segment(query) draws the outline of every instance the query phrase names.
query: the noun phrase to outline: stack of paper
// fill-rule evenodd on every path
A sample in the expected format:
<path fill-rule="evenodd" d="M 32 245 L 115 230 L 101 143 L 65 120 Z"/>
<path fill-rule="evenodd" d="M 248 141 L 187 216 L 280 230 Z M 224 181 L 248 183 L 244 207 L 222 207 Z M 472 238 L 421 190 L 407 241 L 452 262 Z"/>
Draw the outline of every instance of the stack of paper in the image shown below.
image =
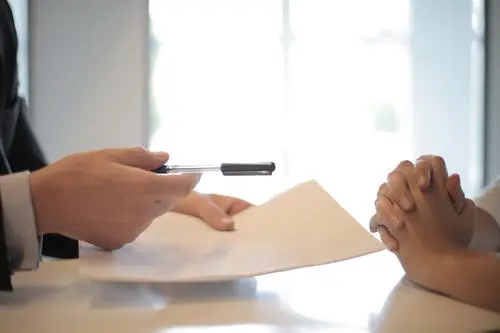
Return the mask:
<path fill-rule="evenodd" d="M 195 218 L 174 213 L 170 213 L 157 219 L 153 224 L 136 242 L 112 253 L 101 251 L 88 245 L 82 247 L 81 267 L 80 274 L 92 279 L 120 281 L 175 282 L 229 280 L 304 267 L 324 264 L 363 255 L 384 249 L 383 245 L 371 235 L 356 221 L 314 180 L 299 185 L 279 195 L 262 205 L 250 208 L 234 217 L 236 230 L 232 232 L 220 232 L 212 230 L 201 221 Z"/>

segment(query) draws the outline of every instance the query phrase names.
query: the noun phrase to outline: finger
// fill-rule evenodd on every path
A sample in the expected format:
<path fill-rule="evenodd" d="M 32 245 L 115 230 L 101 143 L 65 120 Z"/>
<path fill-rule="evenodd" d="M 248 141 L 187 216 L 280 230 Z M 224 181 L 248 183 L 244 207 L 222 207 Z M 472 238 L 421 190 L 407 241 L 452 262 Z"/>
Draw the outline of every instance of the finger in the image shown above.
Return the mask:
<path fill-rule="evenodd" d="M 466 201 L 464 193 L 461 186 L 460 177 L 458 174 L 452 174 L 448 179 L 446 186 L 447 191 L 450 197 L 453 204 L 455 210 L 457 214 L 461 214 L 464 208 Z"/>
<path fill-rule="evenodd" d="M 377 228 L 382 225 L 383 225 L 383 223 L 379 221 L 379 218 L 377 214 L 374 214 L 371 218 L 369 222 L 369 228 L 370 232 L 374 233 L 377 232 Z"/>
<path fill-rule="evenodd" d="M 157 168 L 161 166 L 166 163 L 169 158 L 168 153 L 164 152 L 153 152 L 148 150 L 143 147 L 133 147 L 135 148 L 113 149 L 104 150 L 100 153 L 103 153 L 107 157 L 118 163 L 129 166 L 139 168 L 146 170 L 152 170 Z"/>
<path fill-rule="evenodd" d="M 384 183 L 380 185 L 378 190 L 377 193 L 377 197 L 385 197 L 392 202 L 391 192 L 391 188 L 390 187 L 387 183 Z"/>
<path fill-rule="evenodd" d="M 199 209 L 199 214 L 200 218 L 206 222 L 210 227 L 216 230 L 225 231 L 229 231 L 234 230 L 234 221 L 218 206 L 210 200 L 205 200 L 202 205 Z"/>
<path fill-rule="evenodd" d="M 413 202 L 415 202 L 416 196 L 414 195 L 420 192 L 420 188 L 418 186 L 416 182 L 416 177 L 414 169 L 414 164 L 407 160 L 399 163 L 399 164 L 394 171 L 394 172 L 398 172 L 402 174 L 406 180 L 408 191 L 409 189 Z"/>
<path fill-rule="evenodd" d="M 427 160 L 419 158 L 416 162 L 415 167 L 415 174 L 417 178 L 417 182 L 421 190 L 425 190 L 429 188 L 431 185 L 431 180 L 432 182 L 431 175 L 432 167 L 431 165 Z"/>
<path fill-rule="evenodd" d="M 395 252 L 398 250 L 398 243 L 397 241 L 386 227 L 382 226 L 379 226 L 377 230 L 380 236 L 382 242 L 390 252 Z"/>
<path fill-rule="evenodd" d="M 182 198 L 186 197 L 193 192 L 194 189 L 199 182 L 202 174 L 169 174 L 163 175 L 152 173 L 151 174 L 150 180 L 149 184 L 156 195 L 162 198 Z"/>
<path fill-rule="evenodd" d="M 379 224 L 388 226 L 391 229 L 397 229 L 403 227 L 403 221 L 400 217 L 394 214 L 395 210 L 393 209 L 393 205 L 387 198 L 383 197 L 378 197 L 375 203 L 378 219 Z"/>
<path fill-rule="evenodd" d="M 415 178 L 414 171 L 414 164 L 411 162 L 407 160 L 400 162 L 396 168 L 395 167 L 394 172 L 399 172 L 406 178 L 407 182 L 411 179 L 413 180 Z"/>
<path fill-rule="evenodd" d="M 237 214 L 243 211 L 248 208 L 253 206 L 252 204 L 243 200 L 239 199 L 235 199 L 235 200 L 230 206 L 227 212 L 230 216 Z"/>
<path fill-rule="evenodd" d="M 403 210 L 407 211 L 411 210 L 414 206 L 414 201 L 412 196 L 409 190 L 408 185 L 406 179 L 403 174 L 397 171 L 392 171 L 388 176 L 387 182 L 389 187 L 390 187 L 391 193 L 392 202 L 400 205 Z"/>
<path fill-rule="evenodd" d="M 431 165 L 431 176 L 432 184 L 435 184 L 441 188 L 445 188 L 448 177 L 448 173 L 447 169 L 446 164 L 443 158 L 439 156 L 429 155 L 424 155 L 419 158 L 419 160 L 425 161 Z"/>
<path fill-rule="evenodd" d="M 217 194 L 210 194 L 209 196 L 212 201 L 229 215 L 231 216 L 240 212 L 254 205 L 244 200 L 238 198 Z"/>
<path fill-rule="evenodd" d="M 462 212 L 463 215 L 468 214 L 470 214 L 470 218 L 473 222 L 476 218 L 477 208 L 474 201 L 470 199 L 465 199 L 464 202 L 464 206 Z"/>

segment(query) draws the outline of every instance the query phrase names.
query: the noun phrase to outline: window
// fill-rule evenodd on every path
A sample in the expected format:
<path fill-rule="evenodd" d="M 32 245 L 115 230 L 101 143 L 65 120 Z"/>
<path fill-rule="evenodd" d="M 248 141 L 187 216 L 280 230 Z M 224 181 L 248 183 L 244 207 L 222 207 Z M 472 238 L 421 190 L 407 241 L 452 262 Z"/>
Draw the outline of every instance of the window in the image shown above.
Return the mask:
<path fill-rule="evenodd" d="M 400 160 L 415 158 L 421 147 L 415 144 L 423 134 L 421 126 L 416 128 L 413 97 L 414 69 L 411 20 L 416 18 L 414 5 L 424 3 L 407 0 L 288 0 L 150 0 L 151 45 L 151 148 L 168 150 L 172 156 L 172 163 L 202 163 L 276 161 L 277 176 L 257 178 L 231 178 L 206 174 L 199 186 L 199 191 L 216 192 L 238 196 L 257 203 L 263 202 L 276 193 L 306 179 L 316 179 L 349 211 L 360 221 L 367 221 L 373 210 L 373 200 L 378 185 Z"/>

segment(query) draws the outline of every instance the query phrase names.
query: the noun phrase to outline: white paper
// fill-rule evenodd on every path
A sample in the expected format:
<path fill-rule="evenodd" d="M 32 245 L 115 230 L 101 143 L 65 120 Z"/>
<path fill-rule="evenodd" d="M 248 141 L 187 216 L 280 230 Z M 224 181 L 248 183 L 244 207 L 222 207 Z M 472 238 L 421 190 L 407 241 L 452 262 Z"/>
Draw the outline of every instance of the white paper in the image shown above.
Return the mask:
<path fill-rule="evenodd" d="M 85 277 L 98 280 L 164 282 L 211 281 L 229 280 L 304 267 L 321 265 L 355 257 L 382 250 L 384 246 L 369 233 L 349 214 L 314 180 L 301 184 L 275 197 L 262 205 L 250 208 L 235 216 L 235 232 L 222 232 L 212 230 L 201 221 L 193 217 L 172 213 L 167 214 L 157 219 L 134 243 L 112 253 L 98 250 L 88 245 L 82 246 L 80 272 Z"/>

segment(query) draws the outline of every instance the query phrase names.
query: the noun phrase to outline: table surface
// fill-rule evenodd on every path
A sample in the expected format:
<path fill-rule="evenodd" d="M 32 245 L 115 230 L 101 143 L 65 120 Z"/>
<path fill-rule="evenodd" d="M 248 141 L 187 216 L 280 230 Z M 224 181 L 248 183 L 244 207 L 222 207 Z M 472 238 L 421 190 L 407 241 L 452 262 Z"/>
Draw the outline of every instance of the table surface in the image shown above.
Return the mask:
<path fill-rule="evenodd" d="M 85 280 L 78 275 L 78 260 L 51 261 L 43 263 L 38 271 L 18 273 L 14 276 L 15 293 L 0 293 L 0 331 L 4 333 L 19 332 L 107 332 L 136 333 L 249 332 L 441 332 L 478 332 L 500 326 L 500 315 L 458 302 L 424 290 L 406 280 L 397 260 L 391 253 L 385 251 L 337 263 L 228 282 L 185 284 L 154 284 L 99 282 Z"/>

